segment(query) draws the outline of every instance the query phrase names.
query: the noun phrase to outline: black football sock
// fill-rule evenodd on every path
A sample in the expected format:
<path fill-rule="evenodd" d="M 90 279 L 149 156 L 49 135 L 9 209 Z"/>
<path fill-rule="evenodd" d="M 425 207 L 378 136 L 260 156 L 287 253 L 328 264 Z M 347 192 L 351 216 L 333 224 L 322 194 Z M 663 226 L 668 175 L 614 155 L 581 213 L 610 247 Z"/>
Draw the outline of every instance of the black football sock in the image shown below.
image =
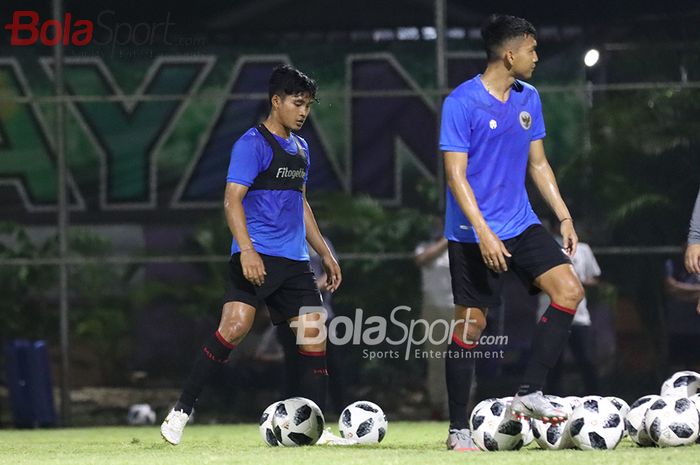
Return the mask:
<path fill-rule="evenodd" d="M 533 338 L 532 348 L 523 379 L 523 381 L 518 390 L 518 395 L 523 395 L 542 390 L 545 381 L 549 370 L 554 367 L 568 341 L 572 321 L 576 310 L 567 308 L 552 302 L 538 322 Z"/>
<path fill-rule="evenodd" d="M 475 372 L 475 352 L 478 350 L 476 344 L 468 344 L 458 339 L 457 336 L 453 336 L 452 340 L 448 347 L 445 361 L 450 425 L 450 429 L 463 429 L 468 428 L 468 415 L 467 408 L 473 380 Z"/>
<path fill-rule="evenodd" d="M 229 354 L 235 345 L 228 343 L 217 330 L 213 335 L 206 340 L 185 383 L 181 396 L 175 406 L 175 410 L 181 410 L 190 415 L 197 400 L 204 386 L 223 366 L 227 362 Z"/>
<path fill-rule="evenodd" d="M 308 352 L 299 350 L 298 365 L 300 395 L 314 401 L 323 412 L 325 407 L 328 379 L 328 373 L 326 361 L 326 352 Z"/>

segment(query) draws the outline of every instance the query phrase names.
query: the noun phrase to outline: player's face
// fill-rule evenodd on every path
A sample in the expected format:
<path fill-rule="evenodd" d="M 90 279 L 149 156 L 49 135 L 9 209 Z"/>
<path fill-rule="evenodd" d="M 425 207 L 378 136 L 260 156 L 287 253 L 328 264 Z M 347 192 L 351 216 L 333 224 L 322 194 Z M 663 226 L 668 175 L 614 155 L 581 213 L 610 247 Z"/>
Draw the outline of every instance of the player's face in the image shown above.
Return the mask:
<path fill-rule="evenodd" d="M 536 51 L 537 43 L 534 37 L 530 35 L 527 35 L 521 40 L 515 43 L 513 48 L 509 52 L 512 58 L 512 71 L 516 78 L 525 79 L 531 78 L 538 61 L 538 56 Z"/>
<path fill-rule="evenodd" d="M 310 112 L 314 99 L 307 93 L 292 95 L 285 95 L 280 101 L 278 110 L 281 122 L 285 127 L 291 130 L 299 130 L 303 125 Z"/>

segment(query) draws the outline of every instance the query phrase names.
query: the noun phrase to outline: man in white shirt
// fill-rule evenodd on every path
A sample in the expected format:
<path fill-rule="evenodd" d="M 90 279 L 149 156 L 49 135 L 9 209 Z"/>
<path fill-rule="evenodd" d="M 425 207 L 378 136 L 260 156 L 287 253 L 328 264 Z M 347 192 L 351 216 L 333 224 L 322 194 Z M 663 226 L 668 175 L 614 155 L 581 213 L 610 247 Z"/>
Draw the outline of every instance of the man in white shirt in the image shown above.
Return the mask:
<path fill-rule="evenodd" d="M 447 246 L 449 242 L 444 237 L 432 242 L 425 242 L 418 245 L 415 250 L 415 263 L 421 267 L 423 306 L 421 317 L 429 322 L 439 319 L 444 319 L 449 315 L 454 305 L 453 303 Z M 437 358 L 427 358 L 426 388 L 431 409 L 432 418 L 436 420 L 445 418 L 447 414 L 447 395 L 445 376 L 445 361 Z M 425 350 L 442 351 L 446 350 L 444 344 L 440 346 L 433 345 L 427 340 L 424 345 Z"/>
<path fill-rule="evenodd" d="M 569 341 L 569 347 L 582 376 L 585 393 L 596 394 L 598 387 L 598 376 L 594 358 L 595 348 L 594 338 L 592 336 L 591 319 L 585 295 L 577 308 L 573 319 Z M 580 241 L 575 254 L 571 259 L 575 272 L 586 289 L 600 284 L 598 278 L 602 273 L 590 246 Z M 562 373 L 562 358 L 558 362 L 548 375 L 548 383 L 549 391 L 553 393 L 559 393 Z M 537 318 L 539 320 L 550 303 L 547 294 L 540 294 Z M 559 241 L 558 235 L 554 237 Z"/>

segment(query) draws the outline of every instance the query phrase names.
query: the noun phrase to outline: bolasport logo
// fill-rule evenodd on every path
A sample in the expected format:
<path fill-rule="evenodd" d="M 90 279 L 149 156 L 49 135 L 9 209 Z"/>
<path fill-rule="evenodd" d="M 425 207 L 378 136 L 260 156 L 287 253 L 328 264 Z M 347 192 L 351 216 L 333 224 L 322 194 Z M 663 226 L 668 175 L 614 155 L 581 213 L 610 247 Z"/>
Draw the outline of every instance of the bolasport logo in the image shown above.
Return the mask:
<path fill-rule="evenodd" d="M 305 306 L 300 308 L 299 318 L 290 321 L 289 326 L 295 330 L 297 345 L 318 344 L 324 341 L 336 346 L 353 345 L 366 347 L 362 353 L 362 357 L 369 360 L 390 358 L 397 359 L 402 357 L 401 348 L 403 352 L 403 359 L 452 358 L 465 357 L 503 359 L 506 351 L 497 348 L 508 346 L 508 335 L 481 335 L 478 340 L 472 341 L 467 337 L 470 325 L 475 322 L 468 313 L 466 319 L 457 320 L 435 319 L 431 321 L 420 318 L 410 318 L 411 307 L 399 304 L 390 312 L 388 318 L 376 315 L 365 318 L 363 310 L 357 307 L 353 319 L 348 316 L 337 316 L 328 321 L 328 313 L 323 306 Z M 434 350 L 421 348 L 424 344 L 446 347 L 452 339 L 457 327 L 460 323 L 464 325 L 460 337 L 471 348 L 480 347 L 490 350 L 468 351 Z M 394 347 L 387 350 L 372 350 L 379 345 Z M 394 339 L 390 334 L 400 337 Z"/>
<path fill-rule="evenodd" d="M 69 12 L 65 13 L 62 20 L 42 18 L 38 12 L 29 10 L 13 11 L 12 21 L 3 28 L 9 32 L 9 43 L 13 46 L 31 46 L 39 44 L 47 46 L 59 45 L 81 47 L 91 44 L 98 46 L 108 46 L 112 56 L 119 49 L 122 54 L 120 47 L 130 46 L 136 47 L 157 45 L 188 47 L 204 45 L 204 39 L 172 34 L 176 23 L 172 21 L 170 12 L 166 12 L 161 21 L 147 22 L 121 21 L 115 10 L 104 10 L 99 13 L 95 20 L 79 18 Z M 0 38 L 0 43 L 5 42 L 6 38 Z"/>
<path fill-rule="evenodd" d="M 92 41 L 94 32 L 94 25 L 92 21 L 85 19 L 74 19 L 72 13 L 66 13 L 62 22 L 57 19 L 42 19 L 37 11 L 25 10 L 14 11 L 11 23 L 5 25 L 4 29 L 10 31 L 10 46 L 31 46 L 39 43 L 48 46 L 55 46 L 62 43 L 64 45 L 83 46 L 87 45 Z"/>

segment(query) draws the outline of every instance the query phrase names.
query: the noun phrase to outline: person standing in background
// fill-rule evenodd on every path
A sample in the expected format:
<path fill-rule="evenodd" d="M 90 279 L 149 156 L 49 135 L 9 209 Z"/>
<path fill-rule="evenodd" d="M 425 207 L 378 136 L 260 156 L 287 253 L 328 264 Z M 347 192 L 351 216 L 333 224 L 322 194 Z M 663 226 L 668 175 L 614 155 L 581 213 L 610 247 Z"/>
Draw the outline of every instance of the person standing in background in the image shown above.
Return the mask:
<path fill-rule="evenodd" d="M 447 246 L 448 242 L 446 238 L 437 237 L 430 241 L 420 243 L 415 250 L 415 263 L 421 268 L 422 295 L 423 299 L 422 318 L 430 322 L 440 319 L 445 319 L 452 311 L 453 303 Z M 433 419 L 441 419 L 447 416 L 447 394 L 445 380 L 445 364 L 443 360 L 438 358 L 428 358 L 426 369 L 426 389 Z M 443 351 L 446 347 L 432 345 L 429 340 L 424 343 L 425 350 Z"/>
<path fill-rule="evenodd" d="M 690 223 L 689 231 L 687 240 L 688 244 L 685 253 L 685 266 L 688 273 L 700 274 L 700 190 L 696 199 L 694 208 Z M 700 300 L 698 299 L 697 308 L 698 313 L 700 313 Z"/>
<path fill-rule="evenodd" d="M 585 393 L 598 393 L 598 374 L 595 359 L 596 342 L 592 330 L 592 323 L 587 299 L 585 295 L 577 308 L 573 319 L 569 341 L 569 347 L 582 377 Z M 579 242 L 576 252 L 572 259 L 574 269 L 585 289 L 599 285 L 600 268 L 591 248 L 587 243 Z M 549 392 L 556 394 L 562 393 L 561 386 L 561 381 L 563 369 L 563 354 L 553 369 L 548 374 L 547 383 Z M 551 302 L 547 294 L 539 294 L 539 304 L 536 321 L 539 321 Z M 552 233 L 559 244 L 562 240 L 558 234 Z"/>

